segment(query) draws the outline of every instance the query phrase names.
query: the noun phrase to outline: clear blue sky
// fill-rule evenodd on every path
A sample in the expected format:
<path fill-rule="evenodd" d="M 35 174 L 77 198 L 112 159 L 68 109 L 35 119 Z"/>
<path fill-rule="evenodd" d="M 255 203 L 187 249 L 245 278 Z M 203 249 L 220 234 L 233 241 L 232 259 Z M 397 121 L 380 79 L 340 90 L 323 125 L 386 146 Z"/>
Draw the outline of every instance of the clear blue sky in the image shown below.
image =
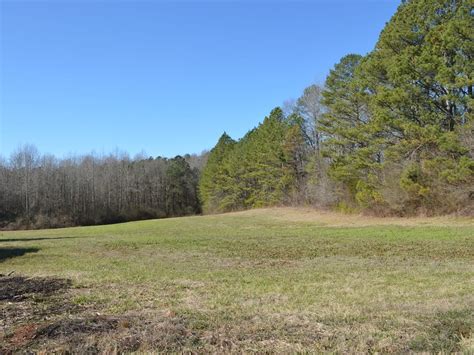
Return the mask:
<path fill-rule="evenodd" d="M 133 154 L 144 151 L 151 155 L 173 156 L 179 154 L 198 152 L 212 147 L 223 131 L 238 139 L 264 118 L 272 108 L 291 98 L 297 98 L 305 87 L 315 82 L 322 83 L 330 68 L 344 55 L 350 53 L 364 54 L 373 49 L 380 32 L 395 11 L 400 0 L 254 1 L 138 1 L 84 0 L 80 1 L 0 0 L 1 41 L 0 64 L 0 155 L 7 156 L 20 144 L 29 143 L 36 145 L 41 152 L 64 156 L 70 153 L 109 152 L 118 148 Z"/>

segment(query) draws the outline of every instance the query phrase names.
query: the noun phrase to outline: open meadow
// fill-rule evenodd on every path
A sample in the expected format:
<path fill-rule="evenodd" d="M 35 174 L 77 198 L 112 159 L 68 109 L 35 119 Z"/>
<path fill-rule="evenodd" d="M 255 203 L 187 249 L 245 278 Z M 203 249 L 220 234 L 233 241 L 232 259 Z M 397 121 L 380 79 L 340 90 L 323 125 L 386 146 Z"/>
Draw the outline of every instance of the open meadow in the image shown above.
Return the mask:
<path fill-rule="evenodd" d="M 111 225 L 48 230 L 0 232 L 0 353 L 18 350 L 95 351 L 152 351 L 241 352 L 336 351 L 345 352 L 474 351 L 474 220 L 466 218 L 378 218 L 322 212 L 307 209 L 275 208 L 217 215 L 162 219 Z"/>

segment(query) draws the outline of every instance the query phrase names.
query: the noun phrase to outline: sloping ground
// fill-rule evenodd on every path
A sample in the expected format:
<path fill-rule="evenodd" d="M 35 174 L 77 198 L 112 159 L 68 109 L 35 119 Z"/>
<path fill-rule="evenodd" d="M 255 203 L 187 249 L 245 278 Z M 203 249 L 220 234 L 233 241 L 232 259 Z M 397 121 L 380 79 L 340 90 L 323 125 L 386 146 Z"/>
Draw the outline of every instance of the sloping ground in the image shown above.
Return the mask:
<path fill-rule="evenodd" d="M 0 232 L 0 353 L 30 350 L 80 353 L 149 351 L 244 352 L 336 351 L 346 352 L 474 351 L 474 224 L 472 219 L 451 217 L 406 219 L 400 218 L 387 219 L 322 212 L 309 209 L 275 208 L 208 216 L 136 222 L 115 225 L 35 231 Z"/>
<path fill-rule="evenodd" d="M 347 214 L 335 212 L 327 210 L 318 210 L 311 208 L 302 208 L 280 207 L 278 208 L 266 208 L 230 213 L 231 214 L 249 217 L 256 216 L 265 216 L 277 220 L 291 222 L 303 222 L 325 226 L 342 227 L 385 226 L 474 226 L 474 218 L 455 216 L 423 217 L 381 217 L 353 214 Z"/>

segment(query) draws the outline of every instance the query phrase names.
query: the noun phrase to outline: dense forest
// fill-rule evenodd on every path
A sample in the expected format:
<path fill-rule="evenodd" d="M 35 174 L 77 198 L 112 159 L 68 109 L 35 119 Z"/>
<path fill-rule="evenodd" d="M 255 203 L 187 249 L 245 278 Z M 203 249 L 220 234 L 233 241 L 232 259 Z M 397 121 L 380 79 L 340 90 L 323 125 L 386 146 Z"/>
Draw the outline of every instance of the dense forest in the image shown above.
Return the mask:
<path fill-rule="evenodd" d="M 348 211 L 362 211 L 387 215 L 438 214 L 453 213 L 472 214 L 474 210 L 474 127 L 473 112 L 474 60 L 473 2 L 469 0 L 411 0 L 403 2 L 381 33 L 373 51 L 364 56 L 353 54 L 345 55 L 329 73 L 324 84 L 307 87 L 300 97 L 272 110 L 262 123 L 237 141 L 224 133 L 209 154 L 178 156 L 172 159 L 139 157 L 132 159 L 125 155 L 94 156 L 90 155 L 59 160 L 49 155 L 41 156 L 33 146 L 23 146 L 8 159 L 0 159 L 0 228 L 43 227 L 108 223 L 137 219 L 229 211 L 276 205 L 309 205 Z"/>
<path fill-rule="evenodd" d="M 94 155 L 78 156 L 61 160 L 49 155 L 41 156 L 34 146 L 26 145 L 14 152 L 8 161 L 0 161 L 0 227 L 12 229 L 21 228 L 39 228 L 112 223 L 131 220 L 189 215 L 201 212 L 197 191 L 199 172 L 206 159 L 206 154 L 178 156 L 172 159 L 162 158 L 147 158 L 140 156 L 132 159 L 125 154 L 116 154 L 100 157 Z"/>
<path fill-rule="evenodd" d="M 473 94 L 474 48 L 473 3 L 467 0 L 412 0 L 403 2 L 382 32 L 373 51 L 365 56 L 350 54 L 342 58 L 330 72 L 323 87 L 313 85 L 306 88 L 299 99 L 285 104 L 283 109 L 277 108 L 258 126 L 237 142 L 224 134 L 211 152 L 200 182 L 200 194 L 205 212 L 225 211 L 280 204 L 308 204 L 335 208 L 348 211 L 368 211 L 373 213 L 404 215 L 415 214 L 474 213 L 474 149 Z"/>

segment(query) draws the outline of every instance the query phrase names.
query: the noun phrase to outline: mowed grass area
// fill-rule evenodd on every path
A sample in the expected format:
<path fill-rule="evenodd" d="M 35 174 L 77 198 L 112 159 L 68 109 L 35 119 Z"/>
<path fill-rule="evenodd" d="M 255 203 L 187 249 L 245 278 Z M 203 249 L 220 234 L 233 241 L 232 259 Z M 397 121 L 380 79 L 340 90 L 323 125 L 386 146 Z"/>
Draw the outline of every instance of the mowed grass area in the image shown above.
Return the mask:
<path fill-rule="evenodd" d="M 129 316 L 142 320 L 142 327 L 154 327 L 154 320 L 160 320 L 160 342 L 139 338 L 133 350 L 203 351 L 331 351 L 354 352 L 379 351 L 474 351 L 474 220 L 454 218 L 384 219 L 343 215 L 306 209 L 274 208 L 227 214 L 135 222 L 115 225 L 35 231 L 0 232 L 0 274 L 12 272 L 25 276 L 59 277 L 71 279 L 73 288 L 68 291 L 72 302 L 86 310 L 108 315 Z M 113 349 L 114 335 L 112 331 L 106 336 Z"/>

